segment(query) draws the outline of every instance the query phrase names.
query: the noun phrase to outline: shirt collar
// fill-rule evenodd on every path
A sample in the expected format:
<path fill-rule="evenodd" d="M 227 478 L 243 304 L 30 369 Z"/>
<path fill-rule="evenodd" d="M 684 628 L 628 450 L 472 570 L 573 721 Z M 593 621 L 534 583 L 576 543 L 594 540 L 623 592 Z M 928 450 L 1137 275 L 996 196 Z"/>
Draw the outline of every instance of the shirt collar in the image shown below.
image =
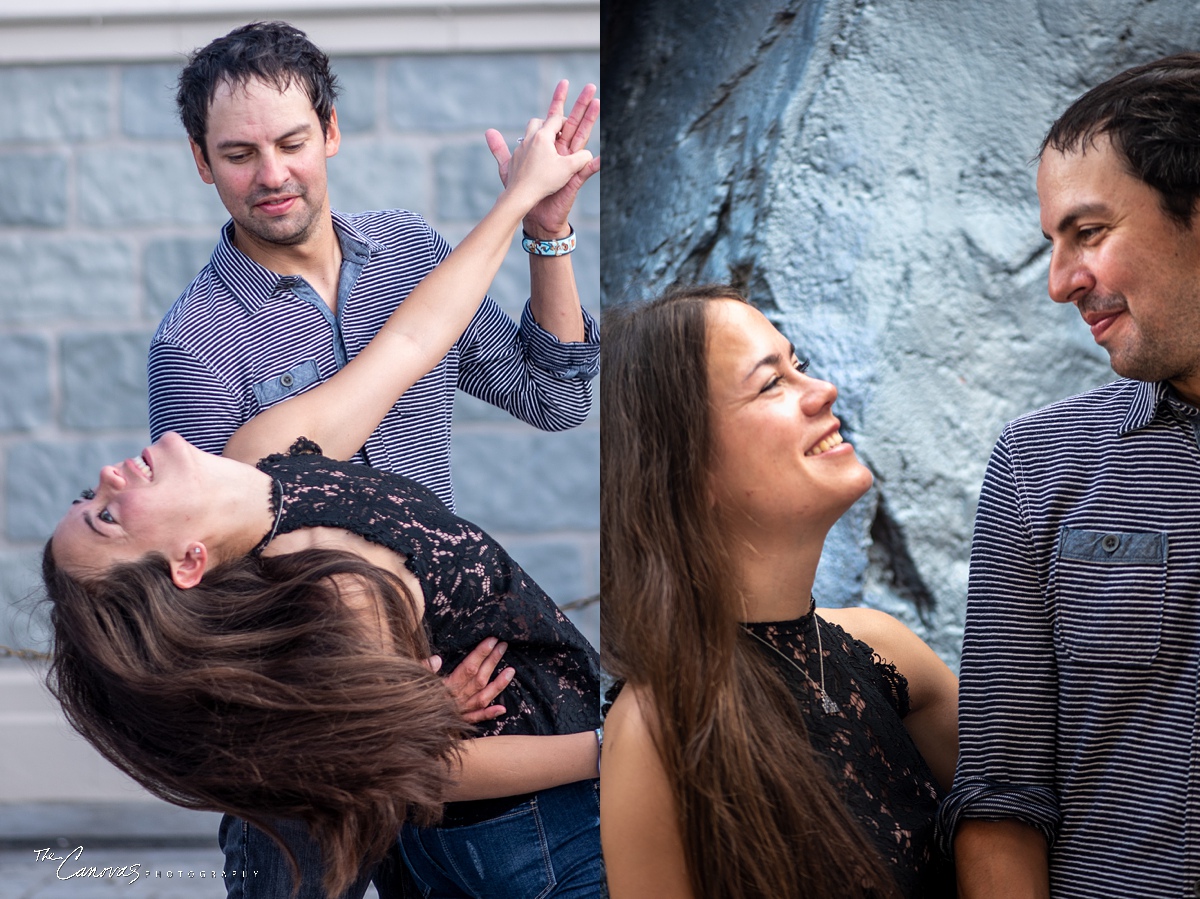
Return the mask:
<path fill-rule="evenodd" d="M 216 274 L 249 313 L 253 313 L 282 291 L 290 291 L 298 279 L 294 276 L 282 276 L 259 264 L 233 245 L 234 223 L 230 219 L 222 229 L 218 243 L 212 257 L 212 265 Z M 385 250 L 384 245 L 360 232 L 344 215 L 333 210 L 332 217 L 335 232 L 339 241 L 344 259 L 363 266 L 374 253 Z"/>
<path fill-rule="evenodd" d="M 1135 386 L 1132 398 L 1119 432 L 1122 436 L 1146 426 L 1160 416 L 1172 412 L 1190 421 L 1200 415 L 1200 410 L 1190 403 L 1182 399 L 1170 386 L 1168 382 L 1140 382 L 1134 382 Z"/>

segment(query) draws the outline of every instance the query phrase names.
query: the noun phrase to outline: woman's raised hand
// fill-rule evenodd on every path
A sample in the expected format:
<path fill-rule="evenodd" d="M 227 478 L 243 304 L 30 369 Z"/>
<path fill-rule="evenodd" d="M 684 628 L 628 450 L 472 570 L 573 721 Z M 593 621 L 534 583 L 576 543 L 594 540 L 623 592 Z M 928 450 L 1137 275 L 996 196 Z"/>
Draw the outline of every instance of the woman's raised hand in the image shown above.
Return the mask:
<path fill-rule="evenodd" d="M 594 99 L 595 87 L 587 85 L 569 118 L 561 114 L 568 84 L 563 80 L 556 89 L 550 112 L 545 119 L 531 119 L 524 134 L 511 153 L 502 135 L 492 128 L 485 135 L 489 147 L 498 164 L 500 177 L 507 193 L 519 196 L 531 209 L 544 207 L 545 217 L 561 219 L 563 225 L 579 188 L 599 167 L 599 160 L 584 148 L 598 113 L 599 101 Z M 556 230 L 555 223 L 539 223 L 551 230 Z"/>

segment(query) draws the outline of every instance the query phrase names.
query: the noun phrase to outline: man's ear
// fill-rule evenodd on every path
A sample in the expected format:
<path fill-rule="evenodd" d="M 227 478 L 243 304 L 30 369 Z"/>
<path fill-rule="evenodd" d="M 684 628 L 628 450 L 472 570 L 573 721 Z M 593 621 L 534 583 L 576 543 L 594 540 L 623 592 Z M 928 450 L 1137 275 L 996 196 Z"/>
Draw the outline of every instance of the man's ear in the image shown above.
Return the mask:
<path fill-rule="evenodd" d="M 189 589 L 195 586 L 200 582 L 207 567 L 207 549 L 202 543 L 193 543 L 188 545 L 180 557 L 172 560 L 171 565 L 172 580 L 179 589 Z"/>
<path fill-rule="evenodd" d="M 336 107 L 331 109 L 330 120 L 325 129 L 325 154 L 326 158 L 330 158 L 337 154 L 340 144 L 340 140 L 341 136 L 338 124 Z"/>
<path fill-rule="evenodd" d="M 212 174 L 211 169 L 204 156 L 203 150 L 196 142 L 189 138 L 189 143 L 199 175 L 204 182 L 210 184 L 214 184 L 215 180 Z"/>

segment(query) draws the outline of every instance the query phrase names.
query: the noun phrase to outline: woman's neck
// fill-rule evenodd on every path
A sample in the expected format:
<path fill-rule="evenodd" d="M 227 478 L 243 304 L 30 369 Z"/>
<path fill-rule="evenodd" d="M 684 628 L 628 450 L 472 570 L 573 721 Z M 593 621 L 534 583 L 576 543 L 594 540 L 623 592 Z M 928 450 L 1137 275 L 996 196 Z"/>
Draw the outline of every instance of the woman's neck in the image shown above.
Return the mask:
<path fill-rule="evenodd" d="M 229 476 L 224 482 L 219 496 L 213 499 L 217 525 L 215 544 L 211 549 L 222 560 L 239 558 L 251 552 L 271 530 L 276 520 L 276 511 L 272 506 L 273 477 L 252 466 L 238 463 L 237 467 L 231 466 Z"/>
<path fill-rule="evenodd" d="M 734 547 L 733 560 L 738 584 L 745 606 L 740 617 L 747 621 L 780 621 L 794 619 L 806 613 L 810 608 L 813 584 L 823 545 L 823 540 L 814 545 L 809 542 L 788 545 L 776 544 L 766 547 L 744 543 Z"/>

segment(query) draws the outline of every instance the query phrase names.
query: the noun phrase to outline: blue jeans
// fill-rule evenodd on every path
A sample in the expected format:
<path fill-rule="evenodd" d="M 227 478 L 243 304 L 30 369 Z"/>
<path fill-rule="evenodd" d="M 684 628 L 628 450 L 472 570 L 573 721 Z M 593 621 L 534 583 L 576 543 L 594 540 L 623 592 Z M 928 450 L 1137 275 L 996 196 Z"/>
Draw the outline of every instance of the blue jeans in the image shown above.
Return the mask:
<path fill-rule="evenodd" d="M 219 842 L 225 857 L 227 899 L 292 899 L 293 874 L 285 855 L 267 834 L 239 819 L 226 815 L 219 826 Z M 296 857 L 302 880 L 294 899 L 329 899 L 321 884 L 324 871 L 319 846 L 309 837 L 306 825 L 299 821 L 277 820 L 275 826 Z M 369 883 L 374 883 L 381 899 L 399 899 L 414 895 L 405 871 L 397 850 L 393 850 L 380 864 L 364 869 L 340 899 L 362 899 Z"/>
<path fill-rule="evenodd" d="M 421 828 L 407 825 L 401 831 L 399 846 L 420 898 L 431 899 L 591 899 L 607 895 L 599 835 L 599 780 L 589 780 L 542 791 L 496 818 L 465 826 Z"/>
<path fill-rule="evenodd" d="M 465 827 L 404 827 L 394 850 L 379 865 L 365 870 L 340 899 L 361 899 L 369 883 L 374 883 L 381 899 L 476 897 L 483 899 L 591 899 L 607 895 L 599 838 L 599 780 L 590 780 L 546 790 L 495 818 Z M 225 856 L 227 899 L 292 899 L 292 872 L 285 855 L 265 832 L 227 814 L 220 825 L 219 840 Z M 324 872 L 319 849 L 300 821 L 275 821 L 275 826 L 296 856 L 302 880 L 294 899 L 328 899 L 320 883 Z"/>

